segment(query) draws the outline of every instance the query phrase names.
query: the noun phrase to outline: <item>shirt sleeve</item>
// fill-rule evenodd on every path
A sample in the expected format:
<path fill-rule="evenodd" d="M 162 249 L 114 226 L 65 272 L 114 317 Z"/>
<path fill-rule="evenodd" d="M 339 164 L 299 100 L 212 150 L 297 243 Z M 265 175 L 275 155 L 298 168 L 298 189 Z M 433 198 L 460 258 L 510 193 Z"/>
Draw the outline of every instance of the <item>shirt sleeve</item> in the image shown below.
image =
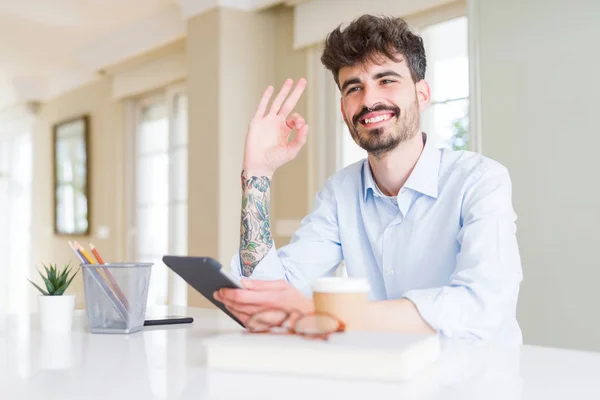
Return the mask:
<path fill-rule="evenodd" d="M 516 216 L 513 210 L 511 197 L 512 193 L 510 176 L 507 170 L 498 164 L 484 172 L 475 184 L 465 194 L 461 211 L 462 223 L 457 239 L 461 247 L 456 262 L 456 268 L 447 286 L 409 291 L 403 297 L 410 299 L 416 306 L 423 319 L 444 336 L 451 337 L 488 339 L 492 337 L 507 318 L 514 318 L 520 282 L 522 281 L 522 270 L 516 234 Z"/>
<path fill-rule="evenodd" d="M 289 244 L 277 249 L 275 244 L 255 269 L 250 277 L 251 279 L 268 280 L 285 279 L 305 294 L 310 295 L 310 282 L 322 276 L 332 274 L 342 259 L 342 253 L 338 229 L 337 208 L 332 184 L 329 180 L 324 188 L 318 193 L 315 199 L 312 212 L 302 220 L 300 228 L 295 232 Z M 238 278 L 242 276 L 239 252 L 236 252 L 231 261 L 231 273 Z"/>

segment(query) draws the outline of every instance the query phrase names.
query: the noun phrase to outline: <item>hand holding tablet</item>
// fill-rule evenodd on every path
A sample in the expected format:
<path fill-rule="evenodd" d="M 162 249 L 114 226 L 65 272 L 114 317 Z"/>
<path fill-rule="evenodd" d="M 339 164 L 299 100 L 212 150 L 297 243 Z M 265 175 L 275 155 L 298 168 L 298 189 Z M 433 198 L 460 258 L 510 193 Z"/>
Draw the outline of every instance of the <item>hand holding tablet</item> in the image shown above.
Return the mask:
<path fill-rule="evenodd" d="M 164 256 L 163 261 L 166 265 L 213 304 L 224 312 L 233 319 L 240 325 L 244 327 L 244 324 L 236 317 L 220 302 L 214 298 L 213 293 L 222 288 L 238 288 L 243 289 L 242 285 L 230 274 L 222 270 L 221 264 L 217 260 L 207 257 L 175 256 Z"/>

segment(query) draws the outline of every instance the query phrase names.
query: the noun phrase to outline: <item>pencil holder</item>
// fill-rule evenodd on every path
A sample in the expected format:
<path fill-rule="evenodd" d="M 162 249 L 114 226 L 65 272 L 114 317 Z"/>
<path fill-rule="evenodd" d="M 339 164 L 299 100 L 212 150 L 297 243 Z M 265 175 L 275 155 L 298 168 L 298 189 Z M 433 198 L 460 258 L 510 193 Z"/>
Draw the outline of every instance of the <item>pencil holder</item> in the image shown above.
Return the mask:
<path fill-rule="evenodd" d="M 131 333 L 139 331 L 143 328 L 144 324 L 152 263 L 107 263 L 105 264 L 81 264 L 83 275 L 87 315 L 91 333 Z"/>

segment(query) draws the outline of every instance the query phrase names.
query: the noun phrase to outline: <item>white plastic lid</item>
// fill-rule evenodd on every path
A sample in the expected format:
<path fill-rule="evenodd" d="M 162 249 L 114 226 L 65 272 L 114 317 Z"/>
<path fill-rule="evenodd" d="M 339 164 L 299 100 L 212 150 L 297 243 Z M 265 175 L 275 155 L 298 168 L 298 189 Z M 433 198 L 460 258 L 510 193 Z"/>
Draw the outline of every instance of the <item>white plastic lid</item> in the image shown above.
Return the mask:
<path fill-rule="evenodd" d="M 312 286 L 313 292 L 322 293 L 345 293 L 366 292 L 370 291 L 370 286 L 367 280 L 363 278 L 345 277 L 323 277 L 325 278 L 320 278 L 314 282 Z"/>

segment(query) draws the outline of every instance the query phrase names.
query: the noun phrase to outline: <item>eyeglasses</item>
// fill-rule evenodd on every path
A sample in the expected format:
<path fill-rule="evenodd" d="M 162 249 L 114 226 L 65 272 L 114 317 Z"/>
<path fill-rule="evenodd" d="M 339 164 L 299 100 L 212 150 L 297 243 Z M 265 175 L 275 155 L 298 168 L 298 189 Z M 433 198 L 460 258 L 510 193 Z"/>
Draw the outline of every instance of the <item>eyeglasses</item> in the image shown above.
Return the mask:
<path fill-rule="evenodd" d="M 246 324 L 247 332 L 255 334 L 260 333 L 289 334 L 293 334 L 313 339 L 318 339 L 327 340 L 331 334 L 345 331 L 346 328 L 344 323 L 332 315 L 324 312 L 304 313 L 297 310 L 286 311 L 282 309 L 269 309 L 257 313 L 251 316 Z"/>

